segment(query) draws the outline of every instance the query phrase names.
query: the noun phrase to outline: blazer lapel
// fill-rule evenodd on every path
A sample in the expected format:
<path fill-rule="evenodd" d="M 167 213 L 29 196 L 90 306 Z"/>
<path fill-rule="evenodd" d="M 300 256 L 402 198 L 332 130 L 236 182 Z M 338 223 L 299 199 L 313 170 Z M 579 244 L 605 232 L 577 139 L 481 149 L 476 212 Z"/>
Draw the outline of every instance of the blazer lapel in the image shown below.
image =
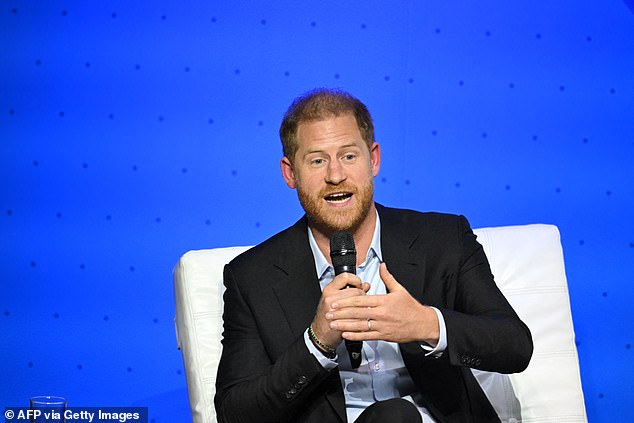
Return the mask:
<path fill-rule="evenodd" d="M 383 258 L 390 272 L 400 284 L 404 286 L 413 297 L 421 301 L 424 289 L 425 261 L 425 254 L 417 250 L 419 234 L 413 233 L 401 216 L 389 209 L 377 204 L 377 208 L 381 223 L 381 246 Z"/>
<path fill-rule="evenodd" d="M 291 228 L 291 232 L 287 239 L 286 248 L 279 255 L 274 265 L 279 271 L 274 283 L 273 288 L 295 338 L 301 336 L 313 319 L 315 311 L 321 296 L 321 292 L 316 274 L 313 256 L 308 241 L 306 221 L 303 217 Z"/>

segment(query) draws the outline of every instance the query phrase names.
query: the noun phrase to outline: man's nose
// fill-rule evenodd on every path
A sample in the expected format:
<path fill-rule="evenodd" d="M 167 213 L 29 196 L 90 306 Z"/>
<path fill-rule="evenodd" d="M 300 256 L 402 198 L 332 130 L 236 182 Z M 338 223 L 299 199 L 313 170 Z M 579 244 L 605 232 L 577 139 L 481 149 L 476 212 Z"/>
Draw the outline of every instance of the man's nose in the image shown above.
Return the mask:
<path fill-rule="evenodd" d="M 334 160 L 329 163 L 326 174 L 326 182 L 332 184 L 338 184 L 345 180 L 346 178 L 345 172 L 341 163 L 337 160 Z"/>

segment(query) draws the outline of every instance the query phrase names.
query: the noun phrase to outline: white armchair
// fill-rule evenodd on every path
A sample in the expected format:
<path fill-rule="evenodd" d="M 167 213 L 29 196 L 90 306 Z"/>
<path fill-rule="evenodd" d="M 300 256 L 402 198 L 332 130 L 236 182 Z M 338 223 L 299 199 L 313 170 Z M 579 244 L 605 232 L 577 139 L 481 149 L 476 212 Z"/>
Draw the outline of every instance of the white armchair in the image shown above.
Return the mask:
<path fill-rule="evenodd" d="M 510 375 L 510 380 L 521 407 L 522 421 L 526 423 L 567 422 L 587 422 L 583 396 L 561 245 L 558 229 L 551 225 L 526 225 L 476 229 L 476 233 L 488 256 L 496 282 L 516 311 L 533 333 L 534 353 L 529 367 L 523 373 Z M 174 284 L 176 307 L 175 321 L 178 346 L 181 350 L 185 367 L 191 411 L 194 423 L 211 423 L 216 421 L 213 399 L 215 392 L 215 378 L 221 352 L 223 297 L 222 271 L 225 263 L 250 247 L 230 247 L 192 251 L 183 255 L 174 270 Z M 504 408 L 506 404 L 496 404 L 496 408 Z"/>

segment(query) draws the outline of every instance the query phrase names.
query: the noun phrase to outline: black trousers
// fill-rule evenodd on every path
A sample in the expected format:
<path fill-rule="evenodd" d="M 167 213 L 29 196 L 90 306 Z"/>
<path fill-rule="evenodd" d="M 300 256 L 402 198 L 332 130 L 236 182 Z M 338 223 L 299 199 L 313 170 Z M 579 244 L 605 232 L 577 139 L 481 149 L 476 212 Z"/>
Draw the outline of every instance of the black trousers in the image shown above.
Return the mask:
<path fill-rule="evenodd" d="M 355 421 L 355 423 L 383 423 L 387 422 L 392 423 L 422 423 L 422 418 L 417 407 L 409 401 L 399 398 L 395 398 L 389 400 L 379 401 L 366 408 Z"/>

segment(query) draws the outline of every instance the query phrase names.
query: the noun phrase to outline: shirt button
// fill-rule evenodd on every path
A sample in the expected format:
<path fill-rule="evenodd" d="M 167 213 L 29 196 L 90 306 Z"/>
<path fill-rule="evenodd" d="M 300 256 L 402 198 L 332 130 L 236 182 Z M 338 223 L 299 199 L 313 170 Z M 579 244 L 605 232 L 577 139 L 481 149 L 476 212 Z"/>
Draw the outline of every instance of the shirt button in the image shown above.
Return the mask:
<path fill-rule="evenodd" d="M 374 364 L 374 370 L 377 371 L 377 372 L 381 370 L 381 367 L 380 362 L 379 364 L 378 362 Z"/>

